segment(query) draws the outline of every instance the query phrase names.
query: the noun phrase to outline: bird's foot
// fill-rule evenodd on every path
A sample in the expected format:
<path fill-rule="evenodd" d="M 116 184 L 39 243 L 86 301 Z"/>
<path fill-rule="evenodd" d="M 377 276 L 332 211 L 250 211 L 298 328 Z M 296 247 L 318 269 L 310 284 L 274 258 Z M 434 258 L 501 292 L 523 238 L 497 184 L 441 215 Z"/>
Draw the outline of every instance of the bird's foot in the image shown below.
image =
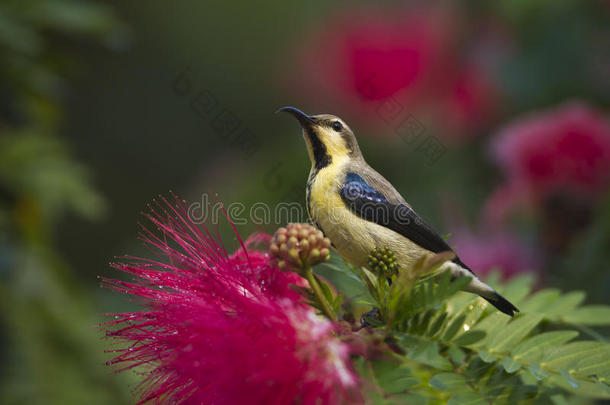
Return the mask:
<path fill-rule="evenodd" d="M 361 328 L 372 327 L 378 327 L 383 325 L 383 319 L 380 309 L 375 307 L 371 310 L 363 314 L 360 319 Z"/>

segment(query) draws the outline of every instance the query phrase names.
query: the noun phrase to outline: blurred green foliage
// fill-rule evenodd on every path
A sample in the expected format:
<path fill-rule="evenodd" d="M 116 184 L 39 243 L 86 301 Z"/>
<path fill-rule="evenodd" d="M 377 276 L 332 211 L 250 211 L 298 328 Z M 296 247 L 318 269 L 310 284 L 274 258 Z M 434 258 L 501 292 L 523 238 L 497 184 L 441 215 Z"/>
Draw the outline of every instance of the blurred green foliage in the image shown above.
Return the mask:
<path fill-rule="evenodd" d="M 67 86 L 68 75 L 73 69 L 75 58 L 65 41 L 67 37 L 88 38 L 91 43 L 117 44 L 122 27 L 106 6 L 84 1 L 4 1 L 0 6 L 0 80 L 2 91 L 0 111 L 0 396 L 4 404 L 105 404 L 111 402 L 129 402 L 129 392 L 123 379 L 119 380 L 102 367 L 104 361 L 103 346 L 93 326 L 99 322 L 88 294 L 58 253 L 55 239 L 61 219 L 69 212 L 81 218 L 98 219 L 104 214 L 105 201 L 90 183 L 87 169 L 73 157 L 66 142 L 59 134 L 64 116 L 62 98 Z"/>

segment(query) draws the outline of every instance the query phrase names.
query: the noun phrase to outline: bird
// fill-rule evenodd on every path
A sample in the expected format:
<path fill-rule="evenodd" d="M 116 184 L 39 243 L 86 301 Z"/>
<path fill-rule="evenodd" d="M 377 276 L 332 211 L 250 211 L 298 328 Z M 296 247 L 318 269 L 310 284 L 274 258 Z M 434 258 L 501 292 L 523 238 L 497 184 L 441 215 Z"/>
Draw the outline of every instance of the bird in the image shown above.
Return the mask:
<path fill-rule="evenodd" d="M 354 266 L 366 268 L 369 256 L 374 249 L 389 249 L 395 254 L 399 269 L 410 269 L 423 255 L 453 250 L 443 238 L 421 218 L 389 181 L 371 167 L 365 160 L 352 130 L 341 118 L 329 114 L 309 115 L 294 107 L 286 106 L 276 111 L 290 114 L 299 121 L 311 163 L 311 168 L 306 187 L 306 208 L 311 221 L 331 242 L 334 249 Z M 502 312 L 512 317 L 518 311 L 517 307 L 480 279 L 475 274 L 456 254 L 454 259 L 443 264 L 441 269 L 450 271 L 452 278 L 467 275 L 471 280 L 464 290 L 478 295 Z"/>

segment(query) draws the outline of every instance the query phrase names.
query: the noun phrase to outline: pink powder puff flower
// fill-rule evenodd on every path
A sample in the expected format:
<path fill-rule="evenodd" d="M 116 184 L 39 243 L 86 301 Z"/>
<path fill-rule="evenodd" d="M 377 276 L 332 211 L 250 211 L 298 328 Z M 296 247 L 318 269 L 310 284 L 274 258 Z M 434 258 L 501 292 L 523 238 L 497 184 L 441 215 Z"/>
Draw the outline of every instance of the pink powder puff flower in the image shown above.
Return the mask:
<path fill-rule="evenodd" d="M 145 307 L 145 311 L 113 314 L 115 319 L 104 325 L 107 336 L 118 339 L 127 346 L 112 351 L 117 355 L 109 364 L 121 364 L 120 370 L 134 369 L 146 376 L 138 388 L 140 402 L 194 404 L 334 404 L 344 402 L 353 394 L 356 378 L 351 370 L 348 346 L 335 336 L 335 324 L 319 316 L 290 288 L 290 284 L 303 284 L 294 273 L 284 273 L 273 267 L 267 254 L 251 249 L 252 242 L 269 242 L 269 235 L 258 235 L 243 243 L 237 234 L 241 247 L 234 255 L 227 254 L 221 240 L 212 236 L 205 227 L 192 222 L 183 203 L 177 200 L 175 205 L 164 200 L 147 217 L 158 232 L 142 227 L 142 240 L 160 256 L 158 260 L 130 257 L 112 266 L 134 277 L 133 281 L 103 279 L 106 286 L 134 297 Z"/>
<path fill-rule="evenodd" d="M 504 172 L 507 181 L 491 197 L 487 205 L 487 217 L 496 222 L 503 220 L 514 207 L 535 207 L 544 204 L 553 194 L 566 193 L 588 199 L 596 196 L 607 189 L 610 182 L 610 124 L 607 118 L 582 102 L 570 102 L 550 110 L 533 114 L 517 120 L 507 126 L 498 133 L 492 146 L 493 157 Z"/>

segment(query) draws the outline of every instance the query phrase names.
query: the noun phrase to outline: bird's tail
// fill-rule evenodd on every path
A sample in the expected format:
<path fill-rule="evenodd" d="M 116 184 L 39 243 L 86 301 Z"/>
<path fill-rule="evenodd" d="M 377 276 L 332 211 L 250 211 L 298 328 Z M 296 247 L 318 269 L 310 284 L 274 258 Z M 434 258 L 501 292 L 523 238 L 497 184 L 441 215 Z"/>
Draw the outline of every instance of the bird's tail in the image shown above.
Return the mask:
<path fill-rule="evenodd" d="M 472 282 L 464 289 L 469 292 L 474 293 L 482 297 L 500 311 L 512 317 L 515 312 L 519 312 L 518 308 L 488 285 L 480 280 L 470 271 L 454 263 L 450 263 L 452 274 L 467 276 L 472 278 Z"/>
<path fill-rule="evenodd" d="M 480 296 L 493 305 L 496 308 L 500 311 L 510 316 L 514 316 L 514 312 L 519 312 L 518 308 L 497 292 L 493 291 L 493 293 L 486 296 L 482 295 Z"/>

